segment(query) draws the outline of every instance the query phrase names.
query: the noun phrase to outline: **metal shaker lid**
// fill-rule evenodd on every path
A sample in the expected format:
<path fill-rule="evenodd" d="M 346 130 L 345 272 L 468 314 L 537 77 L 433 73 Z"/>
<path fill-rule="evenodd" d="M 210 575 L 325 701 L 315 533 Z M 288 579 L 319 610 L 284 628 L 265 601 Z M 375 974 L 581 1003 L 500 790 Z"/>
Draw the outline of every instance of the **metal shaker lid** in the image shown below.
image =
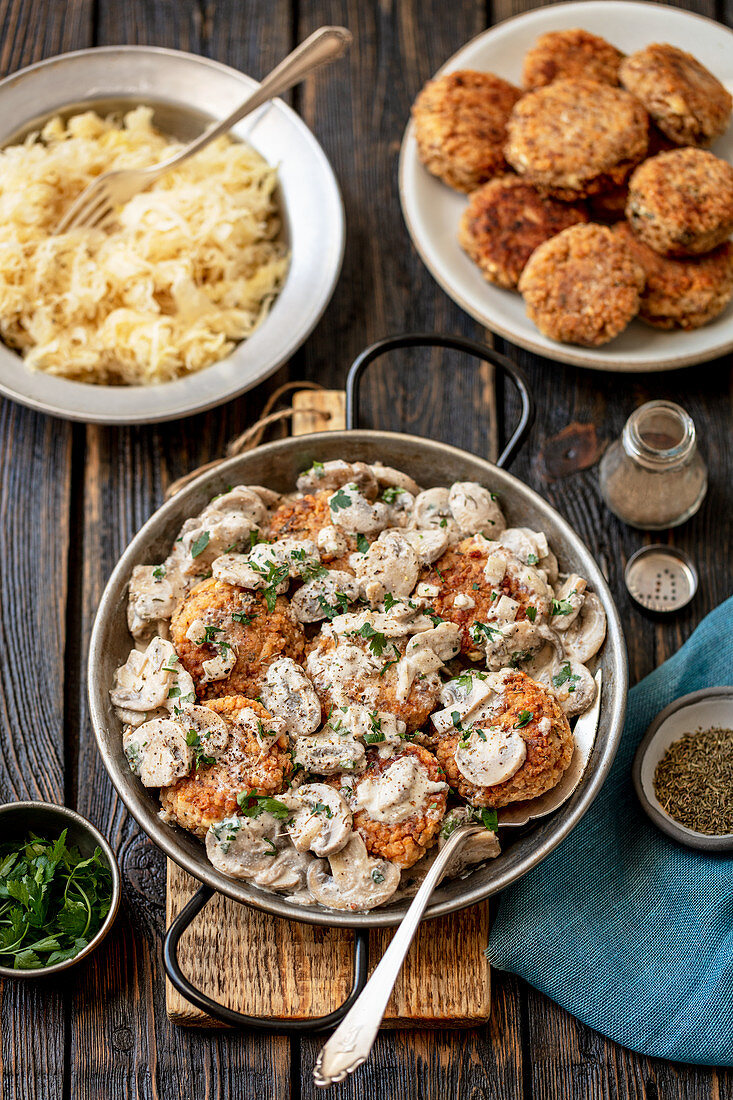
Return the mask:
<path fill-rule="evenodd" d="M 640 548 L 628 561 L 625 570 L 625 582 L 630 595 L 645 609 L 657 612 L 673 612 L 681 609 L 691 601 L 698 589 L 698 574 L 694 564 L 687 554 L 677 548 L 661 544 L 656 544 Z"/>

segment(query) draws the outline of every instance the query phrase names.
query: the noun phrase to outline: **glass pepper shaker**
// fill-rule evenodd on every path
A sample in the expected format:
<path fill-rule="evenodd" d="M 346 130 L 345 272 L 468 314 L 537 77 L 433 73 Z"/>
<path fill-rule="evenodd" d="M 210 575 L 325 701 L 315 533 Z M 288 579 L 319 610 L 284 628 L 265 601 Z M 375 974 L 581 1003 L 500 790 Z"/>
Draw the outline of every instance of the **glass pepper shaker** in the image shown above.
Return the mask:
<path fill-rule="evenodd" d="M 647 530 L 658 530 L 683 524 L 699 509 L 707 490 L 707 471 L 704 461 L 698 452 L 694 422 L 684 409 L 672 402 L 659 400 L 646 403 L 634 411 L 626 422 L 621 437 L 608 448 L 600 463 L 600 488 L 603 498 L 612 512 L 628 525 Z"/>

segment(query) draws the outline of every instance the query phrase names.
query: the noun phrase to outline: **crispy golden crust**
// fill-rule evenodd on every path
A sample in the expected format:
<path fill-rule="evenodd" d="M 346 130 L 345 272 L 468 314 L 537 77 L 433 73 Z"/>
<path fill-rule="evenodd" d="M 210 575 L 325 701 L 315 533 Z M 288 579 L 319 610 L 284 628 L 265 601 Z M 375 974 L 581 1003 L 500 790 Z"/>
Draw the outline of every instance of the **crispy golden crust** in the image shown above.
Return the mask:
<path fill-rule="evenodd" d="M 553 340 L 591 347 L 601 346 L 621 333 L 638 311 L 641 292 L 644 286 L 644 273 L 627 246 L 609 227 L 591 224 L 571 227 L 537 249 L 526 266 L 519 283 L 519 290 L 523 294 L 528 315 L 544 335 Z"/>
<path fill-rule="evenodd" d="M 632 169 L 646 154 L 648 143 L 648 117 L 643 107 L 626 91 L 592 80 L 577 79 L 558 81 L 527 94 L 514 107 L 507 128 L 506 159 L 517 172 L 534 185 L 562 200 L 571 201 L 607 190 L 624 182 Z"/>
<path fill-rule="evenodd" d="M 663 153 L 644 162 L 631 176 L 626 214 L 636 234 L 652 248 L 661 254 L 684 256 L 705 253 L 727 240 L 733 230 L 733 166 L 708 151 L 691 147 Z"/>
<path fill-rule="evenodd" d="M 319 533 L 323 528 L 334 525 L 328 502 L 333 490 L 320 490 L 314 494 L 306 494 L 299 498 L 284 502 L 272 514 L 267 534 L 268 539 L 275 540 L 287 537 L 316 540 Z M 337 557 L 326 552 L 321 552 L 322 561 L 331 568 L 354 573 L 348 563 L 349 554 L 357 549 L 356 539 L 351 535 L 343 532 L 349 549 L 343 556 Z"/>
<path fill-rule="evenodd" d="M 455 759 L 455 751 L 460 741 L 461 732 L 451 733 L 439 740 L 436 749 L 436 756 L 445 771 L 448 782 L 457 793 L 474 805 L 486 807 L 501 807 L 513 802 L 538 797 L 555 786 L 570 763 L 574 746 L 573 737 L 567 720 L 558 703 L 548 690 L 518 670 L 508 675 L 503 696 L 505 708 L 492 717 L 490 725 L 512 731 L 528 710 L 533 715 L 532 719 L 518 731 L 525 741 L 527 752 L 525 761 L 515 774 L 503 783 L 490 787 L 479 787 L 467 780 L 458 769 Z M 547 719 L 547 729 L 543 731 L 540 725 L 541 719 Z"/>
<path fill-rule="evenodd" d="M 356 810 L 353 817 L 354 828 L 361 835 L 370 854 L 391 861 L 404 870 L 415 864 L 435 842 L 446 810 L 448 790 L 429 794 L 422 810 L 401 822 L 391 823 L 376 821 L 363 809 Z M 378 776 L 396 761 L 405 756 L 416 756 L 427 771 L 432 782 L 446 782 L 446 776 L 434 755 L 426 749 L 417 745 L 406 745 L 397 753 L 384 761 L 374 756 L 354 785 L 354 791 L 358 792 L 359 785 L 366 778 Z M 341 777 L 336 777 L 329 782 L 337 788 L 341 786 Z"/>
<path fill-rule="evenodd" d="M 707 146 L 727 129 L 733 104 L 731 96 L 722 84 L 690 54 L 667 44 L 652 44 L 628 57 L 620 67 L 620 81 L 645 107 L 660 129 L 677 145 Z"/>
<path fill-rule="evenodd" d="M 292 615 L 287 600 L 279 595 L 272 611 L 268 611 L 264 596 L 210 577 L 193 588 L 171 620 L 171 639 L 183 666 L 193 678 L 198 698 L 203 699 L 235 695 L 255 696 L 259 693 L 266 670 L 273 661 L 281 657 L 289 657 L 300 663 L 303 658 L 305 638 L 302 628 Z M 186 637 L 189 628 L 196 619 L 201 619 L 208 625 L 226 624 L 227 638 L 238 650 L 237 662 L 226 679 L 203 683 L 203 662 L 216 657 L 216 648 L 211 645 L 198 646 Z M 251 622 L 244 624 L 231 620 L 232 612 L 254 617 Z"/>
<path fill-rule="evenodd" d="M 646 285 L 641 297 L 639 316 L 649 324 L 662 329 L 680 328 L 686 330 L 698 328 L 712 320 L 721 313 L 733 296 L 733 244 L 726 242 L 711 252 L 698 257 L 678 259 L 661 256 L 635 236 L 627 222 L 621 222 L 613 230 L 630 248 L 636 260 L 645 271 Z"/>
<path fill-rule="evenodd" d="M 485 184 L 471 195 L 469 204 L 461 219 L 458 238 L 462 247 L 481 270 L 487 280 L 502 287 L 515 289 L 524 266 L 537 246 L 571 225 L 589 220 L 584 204 L 570 205 L 540 194 L 533 186 L 517 176 L 506 175 Z"/>
<path fill-rule="evenodd" d="M 530 90 L 550 84 L 559 79 L 588 79 L 615 86 L 619 84 L 619 67 L 624 57 L 622 53 L 604 39 L 579 28 L 548 32 L 538 38 L 535 46 L 526 53 L 523 66 L 523 87 Z"/>
<path fill-rule="evenodd" d="M 431 599 L 431 606 L 439 616 L 461 626 L 461 652 L 474 655 L 483 651 L 470 636 L 470 628 L 474 622 L 487 622 L 491 610 L 501 595 L 506 595 L 518 602 L 520 606 L 515 621 L 525 620 L 527 607 L 533 607 L 540 617 L 547 616 L 550 606 L 548 598 L 538 598 L 537 592 L 532 592 L 515 574 L 526 572 L 516 558 L 517 571 L 507 570 L 499 586 L 487 583 L 484 571 L 489 552 L 485 545 L 471 537 L 453 546 L 438 560 L 423 580 L 441 589 L 439 595 Z M 455 607 L 455 598 L 459 595 L 467 596 L 475 603 L 471 608 Z"/>
<path fill-rule="evenodd" d="M 366 678 L 355 678 L 344 685 L 345 697 L 349 703 L 361 703 L 395 715 L 406 723 L 408 733 L 414 731 L 423 726 L 436 705 L 440 684 L 436 674 L 417 679 L 413 682 L 405 700 L 399 700 L 397 692 L 397 674 L 394 662 L 396 649 L 404 654 L 405 642 L 390 640 L 383 654 L 384 663 L 393 662 L 380 673 L 378 668 Z M 328 714 L 334 706 L 328 674 L 318 675 L 307 671 L 321 702 L 324 713 Z M 326 656 L 337 649 L 337 645 L 333 638 L 319 635 L 307 648 L 309 654 L 317 650 Z M 367 642 L 357 638 L 349 638 L 348 642 L 366 649 Z"/>
<path fill-rule="evenodd" d="M 237 716 L 244 708 L 251 708 L 263 722 L 265 729 L 272 716 L 259 702 L 240 696 L 232 696 L 207 702 L 207 706 L 225 720 L 230 730 L 231 739 L 223 757 L 214 764 L 201 767 L 160 792 L 162 808 L 172 815 L 180 826 L 204 838 L 210 825 L 240 811 L 236 796 L 243 791 L 273 795 L 281 792 L 292 771 L 288 739 L 283 733 L 267 751 L 263 750 L 254 734 L 235 724 Z"/>
<path fill-rule="evenodd" d="M 419 156 L 428 170 L 458 190 L 469 191 L 506 170 L 503 148 L 506 136 L 506 122 L 514 104 L 522 93 L 511 84 L 490 73 L 465 70 L 447 74 L 426 84 L 415 101 L 412 111 Z"/>

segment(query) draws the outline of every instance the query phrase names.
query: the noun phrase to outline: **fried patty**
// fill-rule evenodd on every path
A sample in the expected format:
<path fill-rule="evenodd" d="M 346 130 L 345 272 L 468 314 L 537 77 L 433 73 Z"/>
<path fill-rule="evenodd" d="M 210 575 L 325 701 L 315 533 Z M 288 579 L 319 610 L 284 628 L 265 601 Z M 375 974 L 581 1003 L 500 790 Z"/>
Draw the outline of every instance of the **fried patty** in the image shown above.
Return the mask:
<path fill-rule="evenodd" d="M 615 86 L 619 84 L 619 67 L 624 57 L 622 53 L 604 39 L 579 28 L 547 32 L 540 36 L 533 47 L 525 55 L 523 66 L 523 86 L 527 91 L 550 84 L 559 79 L 588 79 Z"/>
<path fill-rule="evenodd" d="M 646 285 L 641 297 L 639 317 L 652 326 L 663 329 L 679 328 L 689 330 L 701 327 L 720 314 L 733 297 L 733 244 L 727 242 L 710 252 L 698 257 L 676 259 L 662 256 L 638 239 L 627 222 L 620 222 L 613 230 L 630 247 L 635 259 L 645 271 Z"/>
<path fill-rule="evenodd" d="M 624 182 L 633 168 L 646 155 L 648 144 L 648 116 L 642 105 L 623 89 L 587 79 L 563 79 L 528 93 L 514 107 L 507 126 L 508 139 L 505 149 L 506 160 L 526 180 L 561 200 L 571 201 L 607 190 Z"/>
<path fill-rule="evenodd" d="M 663 153 L 644 162 L 631 176 L 626 214 L 636 234 L 652 248 L 663 255 L 696 255 L 710 251 L 727 240 L 733 231 L 733 166 L 706 150 L 690 147 Z"/>
<path fill-rule="evenodd" d="M 546 618 L 549 614 L 552 595 L 550 589 L 535 569 L 522 563 L 512 552 L 495 544 L 471 536 L 449 549 L 432 567 L 424 582 L 439 589 L 439 594 L 431 598 L 431 606 L 437 615 L 461 627 L 461 652 L 474 656 L 483 653 L 482 648 L 472 637 L 470 628 L 475 623 L 486 623 L 499 598 L 504 594 L 520 604 L 515 621 L 521 621 L 527 617 L 527 608 L 534 609 L 536 619 Z M 499 584 L 490 584 L 484 573 L 489 553 L 500 552 L 506 560 L 506 570 Z M 467 600 L 470 606 L 462 606 Z"/>
<path fill-rule="evenodd" d="M 638 311 L 645 278 L 643 269 L 635 259 L 628 245 L 607 226 L 591 224 L 571 227 L 541 246 L 533 253 L 520 279 L 519 288 L 524 298 L 528 315 L 544 335 L 553 340 L 590 347 L 601 346 L 621 333 Z"/>
<path fill-rule="evenodd" d="M 461 740 L 461 731 L 451 732 L 438 740 L 436 755 L 445 772 L 447 780 L 454 790 L 473 805 L 497 808 L 514 802 L 537 797 L 556 786 L 570 762 L 574 748 L 573 736 L 567 720 L 555 698 L 548 690 L 521 672 L 516 671 L 507 675 L 501 706 L 491 718 L 491 727 L 518 731 L 526 744 L 527 755 L 521 767 L 505 782 L 489 787 L 480 787 L 467 780 L 458 769 L 454 754 Z M 526 722 L 527 712 L 533 716 Z"/>
<path fill-rule="evenodd" d="M 198 699 L 210 699 L 221 696 L 243 695 L 251 698 L 259 693 L 267 669 L 274 660 L 287 656 L 300 663 L 303 658 L 305 639 L 302 627 L 293 617 L 287 598 L 278 596 L 271 612 L 262 593 L 250 591 L 210 577 L 193 588 L 171 620 L 170 636 L 182 665 L 193 678 Z M 221 635 L 237 649 L 237 660 L 231 672 L 225 679 L 204 682 L 203 663 L 217 656 L 217 647 L 212 644 L 198 645 L 186 637 L 189 628 L 197 620 L 201 620 L 207 625 L 218 626 L 226 633 Z M 242 618 L 244 622 L 232 618 L 233 613 Z"/>
<path fill-rule="evenodd" d="M 306 494 L 301 497 L 283 502 L 272 514 L 267 532 L 267 538 L 273 541 L 285 538 L 311 539 L 316 541 L 320 531 L 327 527 L 333 526 L 333 519 L 328 502 L 333 490 L 318 490 L 315 494 Z M 354 574 L 348 562 L 349 555 L 357 549 L 357 539 L 352 535 L 342 531 L 348 547 L 347 552 L 340 556 L 321 551 L 322 562 L 330 567 Z"/>
<path fill-rule="evenodd" d="M 525 180 L 513 175 L 506 175 L 485 184 L 471 195 L 469 204 L 461 219 L 458 238 L 461 246 L 478 266 L 487 280 L 501 287 L 515 289 L 522 271 L 534 249 L 567 227 L 589 220 L 584 204 L 571 205 L 543 195 Z"/>
<path fill-rule="evenodd" d="M 413 105 L 412 112 L 419 157 L 428 170 L 456 189 L 468 192 L 507 169 L 503 151 L 508 117 L 521 92 L 508 82 L 490 73 L 464 70 L 446 74 L 426 84 Z"/>
<path fill-rule="evenodd" d="M 415 864 L 435 842 L 446 810 L 448 790 L 430 793 L 420 811 L 400 822 L 383 822 L 373 819 L 365 809 L 357 809 L 353 815 L 353 827 L 361 835 L 370 854 L 388 860 L 405 870 Z M 373 755 L 366 770 L 360 774 L 353 787 L 355 794 L 365 779 L 378 777 L 400 759 L 409 756 L 415 757 L 426 770 L 429 780 L 436 782 L 445 782 L 446 778 L 441 767 L 433 754 L 421 746 L 408 744 L 393 756 L 383 760 Z M 328 781 L 332 786 L 341 787 L 343 777 L 335 777 Z"/>
<path fill-rule="evenodd" d="M 236 719 L 246 707 L 254 711 L 266 731 L 272 715 L 257 701 L 241 696 L 231 696 L 207 702 L 207 707 L 222 717 L 229 728 L 230 741 L 223 755 L 216 763 L 200 767 L 160 792 L 162 808 L 174 817 L 177 824 L 203 838 L 211 824 L 239 812 L 237 796 L 241 792 L 252 792 L 262 795 L 274 795 L 281 792 L 292 771 L 292 766 L 287 735 L 281 734 L 270 748 L 263 750 L 253 730 L 236 724 Z"/>
<path fill-rule="evenodd" d="M 733 104 L 731 96 L 719 80 L 689 53 L 667 44 L 652 44 L 628 57 L 620 67 L 620 82 L 642 103 L 659 128 L 677 145 L 707 146 L 727 129 Z"/>

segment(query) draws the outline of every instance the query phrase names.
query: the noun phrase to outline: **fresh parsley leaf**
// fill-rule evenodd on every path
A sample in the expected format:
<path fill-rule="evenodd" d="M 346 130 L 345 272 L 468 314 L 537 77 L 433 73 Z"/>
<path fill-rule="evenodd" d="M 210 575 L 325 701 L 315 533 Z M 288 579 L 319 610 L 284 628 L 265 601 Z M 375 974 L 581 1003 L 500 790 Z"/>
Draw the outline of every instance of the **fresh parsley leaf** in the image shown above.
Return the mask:
<path fill-rule="evenodd" d="M 575 692 L 575 683 L 580 679 L 580 675 L 573 673 L 569 662 L 563 666 L 558 674 L 552 677 L 552 683 L 555 688 L 559 688 L 567 683 L 568 687 L 567 689 L 569 693 Z"/>
<path fill-rule="evenodd" d="M 369 549 L 370 544 L 366 536 L 362 534 L 357 534 L 357 548 L 360 553 L 365 554 Z"/>
<path fill-rule="evenodd" d="M 351 506 L 352 502 L 352 498 L 341 488 L 339 488 L 330 499 L 329 504 L 330 510 L 335 513 Z"/>
<path fill-rule="evenodd" d="M 382 494 L 382 500 L 389 505 L 393 504 L 398 496 L 406 491 L 404 489 L 397 487 L 387 487 Z"/>
<path fill-rule="evenodd" d="M 330 604 L 325 596 L 319 595 L 318 600 L 319 606 L 328 619 L 332 619 L 340 615 L 345 614 L 348 609 L 349 599 L 344 593 L 335 592 L 335 604 Z"/>
<path fill-rule="evenodd" d="M 375 657 L 381 657 L 387 643 L 385 635 L 377 630 L 369 623 L 364 623 L 362 627 L 357 630 L 352 632 L 353 634 L 369 640 L 369 647 Z"/>
<path fill-rule="evenodd" d="M 233 620 L 244 626 L 250 625 L 258 617 L 254 614 L 248 614 L 245 610 L 232 612 L 231 616 Z"/>
<path fill-rule="evenodd" d="M 330 820 L 333 816 L 333 812 L 329 806 L 323 802 L 317 801 L 310 806 L 314 814 L 319 814 L 323 813 Z"/>
<path fill-rule="evenodd" d="M 537 613 L 536 607 L 530 605 L 526 607 L 525 611 L 527 619 L 531 622 L 535 622 Z"/>
<path fill-rule="evenodd" d="M 527 710 L 521 711 L 513 728 L 518 729 L 524 728 L 534 717 L 534 712 Z"/>
<path fill-rule="evenodd" d="M 572 605 L 568 599 L 558 600 L 553 597 L 551 605 L 551 616 L 570 614 L 573 610 Z"/>
<path fill-rule="evenodd" d="M 166 569 L 164 565 L 159 565 L 154 568 L 153 573 L 153 577 L 157 580 L 163 579 L 166 575 Z"/>
<path fill-rule="evenodd" d="M 262 812 L 268 812 L 280 820 L 285 820 L 291 817 L 291 811 L 280 801 L 270 796 L 262 796 L 253 791 L 239 793 L 237 800 L 243 816 L 251 818 L 258 818 Z"/>
<path fill-rule="evenodd" d="M 380 870 L 376 868 L 371 872 L 371 877 L 376 884 L 380 884 L 384 882 L 385 878 L 384 874 Z"/>
<path fill-rule="evenodd" d="M 496 832 L 498 829 L 498 815 L 496 810 L 494 809 L 483 808 L 480 813 L 481 820 L 485 827 L 490 831 Z"/>
<path fill-rule="evenodd" d="M 536 554 L 530 553 L 527 559 L 527 565 L 536 565 L 538 562 L 538 558 Z"/>
<path fill-rule="evenodd" d="M 469 629 L 469 633 L 474 643 L 479 644 L 487 640 L 491 641 L 495 636 L 502 637 L 502 632 L 499 628 L 495 627 L 490 624 L 477 621 L 472 623 Z"/>
<path fill-rule="evenodd" d="M 210 539 L 210 535 L 209 531 L 204 531 L 194 541 L 191 548 L 191 557 L 196 558 L 205 550 L 209 543 Z"/>
<path fill-rule="evenodd" d="M 384 603 L 385 611 L 389 612 L 393 606 L 399 602 L 393 595 L 391 592 L 386 592 L 384 599 Z"/>

